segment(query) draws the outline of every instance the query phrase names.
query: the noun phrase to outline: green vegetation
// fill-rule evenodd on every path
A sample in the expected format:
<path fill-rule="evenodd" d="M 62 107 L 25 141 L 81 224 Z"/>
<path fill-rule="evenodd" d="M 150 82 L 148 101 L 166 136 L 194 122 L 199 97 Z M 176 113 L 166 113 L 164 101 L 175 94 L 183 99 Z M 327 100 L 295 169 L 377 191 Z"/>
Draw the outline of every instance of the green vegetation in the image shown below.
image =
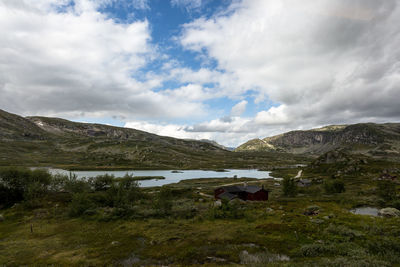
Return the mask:
<path fill-rule="evenodd" d="M 2 190 L 12 196 L 18 188 L 19 196 L 2 203 L 1 213 L 4 220 L 0 222 L 0 264 L 11 265 L 49 264 L 60 265 L 192 265 L 207 264 L 211 266 L 238 264 L 256 266 L 272 265 L 277 266 L 392 266 L 400 262 L 399 217 L 388 218 L 354 215 L 348 211 L 358 206 L 387 207 L 396 207 L 400 201 L 396 193 L 390 198 L 382 198 L 388 187 L 379 185 L 383 182 L 375 179 L 384 171 L 396 175 L 400 166 L 392 162 L 375 161 L 368 158 L 368 164 L 359 164 L 359 171 L 344 173 L 349 164 L 337 163 L 312 165 L 303 168 L 302 178 L 313 180 L 310 186 L 297 188 L 297 196 L 284 195 L 284 180 L 279 188 L 272 179 L 259 180 L 246 178 L 208 179 L 188 180 L 157 188 L 139 188 L 130 175 L 120 178 L 104 175 L 79 181 L 75 176 L 49 175 L 46 171 L 9 168 L 0 169 Z M 226 184 L 245 182 L 270 188 L 270 200 L 265 202 L 222 201 L 218 206 L 213 199 L 213 190 L 217 187 Z M 299 169 L 288 168 L 274 170 L 275 177 L 294 177 Z M 326 184 L 331 184 L 335 192 L 326 191 Z M 399 187 L 397 183 L 391 182 L 396 192 Z M 342 182 L 346 190 L 337 190 Z M 331 178 L 342 170 L 340 177 Z M 9 182 L 11 177 L 17 178 L 14 183 Z"/>
<path fill-rule="evenodd" d="M 272 165 L 278 166 L 309 162 L 307 157 L 275 152 L 269 153 L 260 152 L 250 153 L 237 153 L 225 150 L 211 143 L 192 140 L 185 140 L 160 136 L 133 129 L 94 124 L 78 123 L 56 118 L 36 117 L 25 118 L 0 110 L 0 166 L 52 167 L 73 170 L 93 170 L 106 169 L 110 170 L 147 169 L 209 169 L 222 170 L 230 168 L 256 168 L 265 167 L 266 162 Z"/>
<path fill-rule="evenodd" d="M 293 178 L 285 177 L 282 182 L 282 191 L 284 196 L 288 196 L 292 197 L 296 196 L 297 192 L 297 187 L 296 182 Z"/>
<path fill-rule="evenodd" d="M 333 150 L 342 149 L 350 153 L 364 154 L 378 158 L 389 159 L 398 161 L 400 149 L 400 123 L 394 123 L 377 124 L 371 123 L 360 123 L 351 125 L 332 125 L 321 128 L 301 131 L 293 131 L 262 139 L 256 139 L 250 140 L 238 147 L 235 151 L 245 152 L 246 151 L 266 151 L 285 152 L 297 154 L 315 154 L 319 155 Z"/>
<path fill-rule="evenodd" d="M 396 193 L 397 195 L 396 189 L 396 185 L 394 182 L 390 181 L 378 181 L 377 188 L 377 192 L 380 197 L 386 201 L 388 201 L 396 199 Z"/>
<path fill-rule="evenodd" d="M 336 193 L 340 193 L 345 192 L 345 186 L 343 181 L 342 180 L 332 179 L 327 179 L 324 184 L 324 188 L 326 193 L 329 194 Z"/>

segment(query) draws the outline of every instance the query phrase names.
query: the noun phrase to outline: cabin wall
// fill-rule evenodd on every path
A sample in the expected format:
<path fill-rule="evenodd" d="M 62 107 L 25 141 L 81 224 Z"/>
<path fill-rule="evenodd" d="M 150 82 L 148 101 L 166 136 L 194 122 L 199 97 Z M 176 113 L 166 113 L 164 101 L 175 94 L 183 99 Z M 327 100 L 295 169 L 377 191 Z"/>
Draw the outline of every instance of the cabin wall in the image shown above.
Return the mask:
<path fill-rule="evenodd" d="M 219 197 L 218 196 L 222 193 L 226 191 L 222 188 L 218 188 L 214 190 L 214 195 L 215 199 L 219 199 Z"/>
<path fill-rule="evenodd" d="M 248 200 L 259 201 L 264 201 L 268 200 L 268 192 L 266 191 L 261 191 L 261 190 L 253 194 L 250 194 L 249 192 L 248 196 Z"/>

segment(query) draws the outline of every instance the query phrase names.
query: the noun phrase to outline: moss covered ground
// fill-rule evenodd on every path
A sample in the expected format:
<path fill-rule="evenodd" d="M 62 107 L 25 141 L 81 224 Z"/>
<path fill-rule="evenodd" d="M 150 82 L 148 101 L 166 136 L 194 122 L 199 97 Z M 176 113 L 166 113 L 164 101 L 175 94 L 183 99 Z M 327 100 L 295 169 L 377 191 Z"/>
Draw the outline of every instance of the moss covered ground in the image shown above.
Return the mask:
<path fill-rule="evenodd" d="M 255 266 L 400 266 L 400 218 L 386 218 L 351 214 L 350 209 L 360 206 L 386 207 L 398 205 L 398 195 L 391 199 L 385 199 L 380 195 L 376 178 L 383 172 L 396 172 L 399 167 L 392 162 L 371 162 L 356 164 L 359 168 L 336 177 L 337 171 L 344 171 L 350 165 L 338 164 L 303 167 L 303 177 L 312 179 L 312 186 L 298 189 L 295 197 L 283 197 L 281 188 L 276 180 L 235 179 L 229 178 L 187 180 L 160 188 L 150 188 L 142 189 L 143 198 L 134 201 L 129 213 L 118 213 L 117 208 L 104 207 L 88 210 L 79 216 L 71 217 L 69 212 L 71 208 L 71 196 L 64 191 L 45 195 L 33 206 L 23 202 L 1 210 L 4 220 L 0 224 L 0 265 L 64 265 L 179 266 L 238 266 L 242 265 Z M 261 185 L 271 190 L 269 200 L 265 202 L 242 202 L 236 201 L 216 206 L 212 194 L 216 187 L 227 184 L 244 182 Z M 324 189 L 324 183 L 330 179 L 341 179 L 344 183 L 346 192 L 327 194 Z M 279 178 L 295 176 L 299 169 L 277 169 L 272 174 Z M 170 195 L 164 200 L 171 205 L 163 208 L 157 200 L 166 187 Z M 318 215 L 303 215 L 310 206 L 317 206 Z M 393 183 L 397 191 L 399 184 Z"/>

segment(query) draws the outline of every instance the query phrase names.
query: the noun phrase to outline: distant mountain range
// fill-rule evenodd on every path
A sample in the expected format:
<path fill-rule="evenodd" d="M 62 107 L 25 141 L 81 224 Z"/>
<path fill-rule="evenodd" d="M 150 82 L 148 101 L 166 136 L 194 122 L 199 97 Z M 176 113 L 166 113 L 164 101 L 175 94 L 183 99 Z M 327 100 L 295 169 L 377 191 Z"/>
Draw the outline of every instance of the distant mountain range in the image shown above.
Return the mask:
<path fill-rule="evenodd" d="M 278 135 L 261 139 L 253 139 L 239 146 L 235 151 L 275 151 L 299 154 L 305 153 L 318 155 L 336 149 L 342 149 L 354 153 L 366 154 L 372 156 L 387 156 L 400 157 L 400 123 L 387 123 L 383 124 L 367 123 L 361 123 L 350 125 L 333 125 L 311 130 L 299 131 L 292 131 Z"/>
<path fill-rule="evenodd" d="M 37 117 L 23 117 L 0 110 L 0 165 L 55 166 L 63 168 L 118 168 L 141 169 L 196 169 L 241 168 L 264 167 L 263 162 L 272 162 L 275 158 L 264 153 L 256 157 L 247 153 L 234 153 L 212 141 L 206 140 L 201 141 L 177 139 L 170 137 L 160 136 L 142 131 L 128 128 L 116 127 L 106 125 L 74 122 L 59 118 Z M 288 156 L 284 156 L 282 160 L 287 161 Z"/>
<path fill-rule="evenodd" d="M 72 122 L 64 119 L 43 117 L 23 117 L 0 110 L 0 166 L 16 165 L 35 166 L 55 166 L 63 168 L 73 168 L 92 169 L 96 168 L 149 169 L 208 169 L 231 168 L 264 168 L 268 166 L 299 163 L 311 155 L 320 155 L 326 152 L 339 149 L 352 153 L 359 153 L 371 156 L 400 158 L 400 123 L 375 124 L 371 123 L 348 125 L 336 125 L 305 131 L 293 131 L 268 138 L 251 140 L 235 149 L 235 153 L 211 140 L 186 140 L 169 137 L 161 136 L 134 129 L 97 124 Z"/>

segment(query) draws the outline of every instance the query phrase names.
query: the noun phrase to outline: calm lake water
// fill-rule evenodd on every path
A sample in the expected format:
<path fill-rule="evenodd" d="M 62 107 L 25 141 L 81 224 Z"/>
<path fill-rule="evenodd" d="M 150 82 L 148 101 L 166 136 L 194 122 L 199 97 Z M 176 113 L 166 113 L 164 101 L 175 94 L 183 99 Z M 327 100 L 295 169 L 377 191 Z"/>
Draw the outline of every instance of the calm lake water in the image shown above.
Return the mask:
<path fill-rule="evenodd" d="M 378 216 L 378 212 L 379 210 L 378 208 L 370 207 L 361 207 L 353 209 L 350 211 L 355 214 L 361 215 Z"/>
<path fill-rule="evenodd" d="M 131 174 L 135 176 L 164 176 L 165 179 L 158 180 L 149 180 L 139 181 L 139 185 L 143 187 L 160 186 L 173 183 L 176 183 L 182 180 L 188 179 L 205 178 L 233 178 L 235 175 L 239 178 L 245 177 L 248 178 L 258 178 L 256 179 L 272 178 L 269 171 L 260 171 L 253 169 L 248 170 L 228 169 L 227 172 L 206 171 L 200 170 L 180 170 L 179 173 L 173 173 L 172 170 L 136 170 L 114 171 L 73 171 L 73 173 L 77 175 L 78 178 L 89 177 L 93 177 L 99 175 L 108 174 L 113 175 L 116 177 L 123 177 L 126 173 Z M 58 169 L 49 169 L 50 172 L 54 174 L 57 173 L 65 174 L 69 174 L 69 171 Z"/>

